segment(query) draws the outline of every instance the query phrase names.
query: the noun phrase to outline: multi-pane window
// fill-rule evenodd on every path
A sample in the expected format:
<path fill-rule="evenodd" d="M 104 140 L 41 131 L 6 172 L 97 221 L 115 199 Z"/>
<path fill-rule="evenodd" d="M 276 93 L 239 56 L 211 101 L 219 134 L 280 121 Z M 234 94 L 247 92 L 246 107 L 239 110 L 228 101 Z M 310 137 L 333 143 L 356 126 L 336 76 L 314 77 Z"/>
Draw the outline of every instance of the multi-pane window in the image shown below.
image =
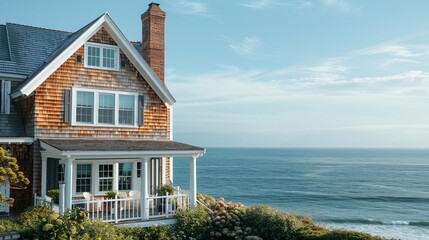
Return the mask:
<path fill-rule="evenodd" d="M 64 183 L 65 179 L 65 164 L 59 164 L 58 167 L 58 180 L 60 183 Z"/>
<path fill-rule="evenodd" d="M 137 167 L 136 172 L 137 178 L 140 178 L 141 176 L 141 162 L 137 162 Z"/>
<path fill-rule="evenodd" d="M 100 192 L 105 191 L 112 191 L 113 187 L 113 164 L 102 164 L 104 165 L 99 165 L 99 190 Z"/>
<path fill-rule="evenodd" d="M 107 93 L 99 93 L 99 98 L 98 117 L 98 121 L 99 123 L 110 124 L 114 124 L 115 98 L 115 94 Z"/>
<path fill-rule="evenodd" d="M 76 122 L 85 123 L 93 123 L 93 115 L 94 97 L 94 93 L 92 92 L 81 91 L 77 91 L 76 115 Z"/>
<path fill-rule="evenodd" d="M 119 163 L 119 190 L 131 190 L 132 174 L 132 163 Z"/>
<path fill-rule="evenodd" d="M 83 192 L 91 192 L 91 164 L 77 164 L 76 171 L 77 176 L 76 179 L 76 192 L 80 193 Z"/>
<path fill-rule="evenodd" d="M 130 125 L 134 125 L 135 97 L 136 96 L 130 95 L 119 95 L 119 124 Z"/>
<path fill-rule="evenodd" d="M 103 67 L 107 68 L 111 68 L 114 69 L 115 67 L 115 55 L 116 57 L 115 51 L 114 49 L 104 48 L 103 49 Z"/>
<path fill-rule="evenodd" d="M 125 92 L 118 92 L 105 90 L 101 90 L 78 88 L 72 88 L 72 100 L 71 107 L 72 105 L 71 117 L 72 125 L 99 125 L 122 126 L 136 126 L 140 123 L 138 118 L 139 114 L 143 114 L 143 109 L 142 104 L 139 105 L 137 101 L 139 99 L 137 93 Z"/>
<path fill-rule="evenodd" d="M 87 65 L 89 66 L 100 67 L 100 48 L 98 47 L 88 46 L 87 51 Z"/>
<path fill-rule="evenodd" d="M 112 45 L 101 44 L 95 43 L 87 43 L 86 45 L 85 54 L 86 58 L 85 63 L 85 67 L 99 68 L 103 69 L 114 70 L 119 70 L 119 47 Z"/>

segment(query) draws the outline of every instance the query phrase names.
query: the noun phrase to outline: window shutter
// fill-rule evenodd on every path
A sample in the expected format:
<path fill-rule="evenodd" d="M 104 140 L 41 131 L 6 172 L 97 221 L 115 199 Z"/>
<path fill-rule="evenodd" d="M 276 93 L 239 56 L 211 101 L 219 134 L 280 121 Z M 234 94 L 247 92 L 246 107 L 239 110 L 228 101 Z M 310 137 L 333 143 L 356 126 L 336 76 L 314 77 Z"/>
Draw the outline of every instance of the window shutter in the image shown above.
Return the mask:
<path fill-rule="evenodd" d="M 143 95 L 139 95 L 138 98 L 138 124 L 139 126 L 143 126 L 144 124 L 144 97 Z"/>
<path fill-rule="evenodd" d="M 1 106 L 0 113 L 5 114 L 9 114 L 10 112 L 10 99 L 11 87 L 11 83 L 10 81 L 2 80 L 1 83 Z"/>
<path fill-rule="evenodd" d="M 64 113 L 63 118 L 64 122 L 69 123 L 71 122 L 71 90 L 64 90 L 64 97 L 63 101 L 64 109 Z"/>

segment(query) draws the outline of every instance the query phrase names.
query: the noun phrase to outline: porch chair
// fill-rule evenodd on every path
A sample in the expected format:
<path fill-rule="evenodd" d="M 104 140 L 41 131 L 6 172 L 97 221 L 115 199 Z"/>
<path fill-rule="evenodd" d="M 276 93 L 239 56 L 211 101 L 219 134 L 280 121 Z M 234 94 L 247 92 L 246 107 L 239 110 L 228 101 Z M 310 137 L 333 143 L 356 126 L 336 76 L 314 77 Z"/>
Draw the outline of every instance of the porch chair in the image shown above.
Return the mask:
<path fill-rule="evenodd" d="M 137 190 L 131 190 L 129 193 L 129 198 L 133 199 L 132 202 L 132 207 L 134 207 L 134 209 L 139 209 L 140 207 L 141 192 Z"/>
<path fill-rule="evenodd" d="M 102 201 L 99 200 L 104 200 L 104 198 L 95 198 L 92 194 L 88 192 L 84 192 L 83 195 L 85 199 L 87 202 L 85 205 L 85 210 L 89 212 L 94 212 L 103 210 L 102 209 L 102 205 L 103 207 Z M 91 201 L 91 203 L 88 202 Z M 92 202 L 95 201 L 97 202 Z"/>

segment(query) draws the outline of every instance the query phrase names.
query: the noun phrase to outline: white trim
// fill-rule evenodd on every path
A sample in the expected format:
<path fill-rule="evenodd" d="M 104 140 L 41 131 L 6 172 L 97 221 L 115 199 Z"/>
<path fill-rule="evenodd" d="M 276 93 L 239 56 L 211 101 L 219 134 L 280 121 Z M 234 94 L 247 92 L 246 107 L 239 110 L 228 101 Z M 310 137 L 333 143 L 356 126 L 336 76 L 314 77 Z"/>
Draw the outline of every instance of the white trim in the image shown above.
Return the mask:
<path fill-rule="evenodd" d="M 151 151 L 62 151 L 40 140 L 40 144 L 42 148 L 49 152 L 56 154 L 60 156 L 70 156 L 82 158 L 99 158 L 108 159 L 127 158 L 155 157 L 188 157 L 192 156 L 199 157 L 205 154 L 205 150 L 189 150 L 185 151 L 173 150 Z"/>
<path fill-rule="evenodd" d="M 16 74 L 4 73 L 0 73 L 0 77 L 5 78 L 12 78 L 22 80 L 28 77 L 25 75 Z"/>
<path fill-rule="evenodd" d="M 138 128 L 138 98 L 139 94 L 135 92 L 130 92 L 114 91 L 95 89 L 90 89 L 78 87 L 72 87 L 72 104 L 71 117 L 72 115 L 71 124 L 73 126 L 88 126 L 95 127 L 93 126 L 106 127 L 113 127 L 134 128 Z M 93 110 L 92 115 L 93 113 L 93 123 L 87 123 L 77 122 L 76 119 L 77 95 L 77 91 L 86 92 L 90 92 L 94 94 Z M 110 124 L 98 123 L 98 116 L 99 94 L 101 93 L 109 93 L 115 95 L 114 124 Z M 119 95 L 130 95 L 134 96 L 134 124 L 132 125 L 119 124 Z"/>
<path fill-rule="evenodd" d="M 115 45 L 111 45 L 98 43 L 92 42 L 86 42 L 84 46 L 84 67 L 88 68 L 92 68 L 106 70 L 119 71 L 119 47 Z M 92 66 L 88 65 L 88 47 L 95 47 L 100 49 L 100 66 Z M 114 50 L 115 58 L 114 68 L 110 68 L 102 66 L 103 64 L 103 49 L 109 49 Z"/>
<path fill-rule="evenodd" d="M 16 92 L 12 93 L 12 98 L 23 96 L 28 96 L 39 86 L 71 56 L 95 34 L 101 27 L 105 27 L 105 28 L 134 66 L 166 105 L 171 107 L 176 101 L 167 88 L 165 84 L 163 84 L 137 51 L 130 43 L 110 17 L 108 13 L 106 13 L 101 17 L 69 46 L 55 58 L 28 83 Z"/>
<path fill-rule="evenodd" d="M 10 144 L 14 143 L 21 144 L 25 143 L 30 144 L 34 142 L 34 138 L 28 137 L 0 137 L 0 143 L 6 143 Z"/>

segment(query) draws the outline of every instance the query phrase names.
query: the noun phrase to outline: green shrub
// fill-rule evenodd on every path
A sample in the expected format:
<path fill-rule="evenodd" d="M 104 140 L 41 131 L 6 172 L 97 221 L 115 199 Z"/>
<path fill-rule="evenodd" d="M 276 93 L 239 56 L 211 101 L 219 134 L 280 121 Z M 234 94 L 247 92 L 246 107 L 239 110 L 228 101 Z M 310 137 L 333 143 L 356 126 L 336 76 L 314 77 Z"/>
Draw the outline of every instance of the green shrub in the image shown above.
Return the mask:
<path fill-rule="evenodd" d="M 281 211 L 272 209 L 271 207 L 265 206 L 259 206 L 255 207 L 251 207 L 247 208 L 243 217 L 243 223 L 252 229 L 252 233 L 264 239 L 280 240 L 295 239 L 297 238 L 299 230 L 305 226 L 304 221 L 300 218 L 294 215 L 289 214 Z"/>
<path fill-rule="evenodd" d="M 163 196 L 164 196 L 168 193 L 169 195 L 173 195 L 175 191 L 175 190 L 173 186 L 169 184 L 165 184 L 165 185 L 160 186 L 157 190 L 158 195 Z"/>
<path fill-rule="evenodd" d="M 0 220 L 0 233 L 9 232 L 19 232 L 22 228 L 22 226 L 18 221 L 14 220 Z"/>
<path fill-rule="evenodd" d="M 308 226 L 300 230 L 298 239 L 301 240 L 382 240 L 383 238 L 371 236 L 370 234 L 362 233 L 353 231 L 341 230 L 331 230 L 315 225 L 311 225 L 313 226 Z"/>
<path fill-rule="evenodd" d="M 172 239 L 171 234 L 171 228 L 168 226 L 153 226 L 149 227 L 145 227 L 147 228 L 139 227 L 131 227 L 133 228 L 125 227 L 117 227 L 116 229 L 119 233 L 122 236 L 128 240 L 147 240 L 151 239 L 164 240 L 168 240 Z"/>
<path fill-rule="evenodd" d="M 112 224 L 99 221 L 90 220 L 86 220 L 81 224 L 82 228 L 82 230 L 76 238 L 79 239 L 85 240 L 100 239 L 112 240 L 117 239 L 133 239 L 131 238 L 125 238 L 120 232 L 116 226 L 115 228 Z"/>
<path fill-rule="evenodd" d="M 174 227 L 176 239 L 189 239 L 189 237 L 199 239 L 203 239 L 205 228 L 207 225 L 207 211 L 200 206 L 197 206 L 197 209 L 179 210 L 176 212 L 176 216 L 177 222 Z"/>
<path fill-rule="evenodd" d="M 51 189 L 53 190 L 49 190 L 47 194 L 48 197 L 51 197 L 54 202 L 54 203 L 58 204 L 59 202 L 59 189 Z"/>
<path fill-rule="evenodd" d="M 106 199 L 115 199 L 117 194 L 116 192 L 112 191 L 107 191 L 105 195 Z"/>

